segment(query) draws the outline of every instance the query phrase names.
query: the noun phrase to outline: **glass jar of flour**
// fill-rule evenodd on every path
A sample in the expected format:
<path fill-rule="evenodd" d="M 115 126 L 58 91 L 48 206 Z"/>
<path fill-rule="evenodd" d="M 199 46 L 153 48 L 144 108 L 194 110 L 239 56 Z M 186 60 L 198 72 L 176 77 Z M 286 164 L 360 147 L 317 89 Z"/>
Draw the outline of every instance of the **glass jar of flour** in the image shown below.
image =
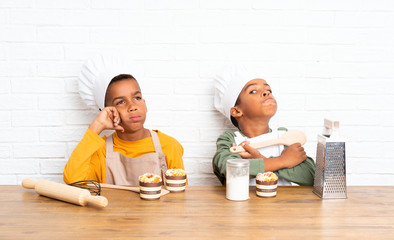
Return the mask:
<path fill-rule="evenodd" d="M 249 200 L 249 160 L 243 159 L 229 159 L 226 163 L 226 198 L 230 200 L 237 201 Z"/>

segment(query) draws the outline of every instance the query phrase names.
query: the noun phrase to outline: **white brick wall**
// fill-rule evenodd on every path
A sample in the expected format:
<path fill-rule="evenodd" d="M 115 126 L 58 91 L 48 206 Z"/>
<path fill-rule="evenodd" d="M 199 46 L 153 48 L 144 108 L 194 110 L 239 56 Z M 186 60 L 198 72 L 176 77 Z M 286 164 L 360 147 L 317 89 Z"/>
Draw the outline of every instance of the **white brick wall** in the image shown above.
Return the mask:
<path fill-rule="evenodd" d="M 184 162 L 189 175 L 190 184 L 220 184 L 212 173 L 211 159 L 215 151 L 215 140 L 224 131 L 233 127 L 213 108 L 213 75 L 227 62 L 237 60 L 245 61 L 264 70 L 265 77 L 272 86 L 279 103 L 278 113 L 272 120 L 272 127 L 283 126 L 304 130 L 309 138 L 305 147 L 309 156 L 316 157 L 316 134 L 321 131 L 324 116 L 339 120 L 342 124 L 341 132 L 347 143 L 347 161 L 348 185 L 394 185 L 394 93 L 394 2 L 390 0 L 311 1 L 239 0 L 224 1 L 216 0 L 115 0 L 111 1 L 99 0 L 23 0 L 17 1 L 1 0 L 0 8 L 0 184 L 18 184 L 26 177 L 37 179 L 42 178 L 62 182 L 62 169 L 72 151 L 95 116 L 96 111 L 88 111 L 78 94 L 77 76 L 84 61 L 97 52 L 120 51 L 127 53 L 142 64 L 144 80 L 141 84 L 149 109 L 146 127 L 157 128 L 179 140 L 185 149 Z"/>

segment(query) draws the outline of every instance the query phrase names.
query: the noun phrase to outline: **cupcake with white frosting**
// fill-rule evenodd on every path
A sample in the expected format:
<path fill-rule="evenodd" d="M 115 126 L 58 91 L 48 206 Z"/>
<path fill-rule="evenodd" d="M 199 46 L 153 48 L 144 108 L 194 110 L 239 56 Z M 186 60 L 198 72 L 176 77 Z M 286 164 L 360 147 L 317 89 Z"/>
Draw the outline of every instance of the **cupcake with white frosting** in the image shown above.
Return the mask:
<path fill-rule="evenodd" d="M 161 191 L 162 180 L 161 176 L 154 174 L 150 173 L 146 173 L 146 174 L 139 176 L 140 196 L 141 199 L 148 200 L 155 200 L 160 199 Z"/>
<path fill-rule="evenodd" d="M 272 197 L 276 197 L 277 191 L 277 185 L 278 179 L 277 175 L 272 172 L 266 172 L 264 173 L 259 173 L 256 177 L 256 195 L 260 197 L 270 198 Z"/>
<path fill-rule="evenodd" d="M 168 190 L 173 193 L 184 192 L 186 187 L 186 174 L 185 170 L 181 169 L 169 169 L 165 172 L 165 176 L 166 186 L 167 190 Z"/>

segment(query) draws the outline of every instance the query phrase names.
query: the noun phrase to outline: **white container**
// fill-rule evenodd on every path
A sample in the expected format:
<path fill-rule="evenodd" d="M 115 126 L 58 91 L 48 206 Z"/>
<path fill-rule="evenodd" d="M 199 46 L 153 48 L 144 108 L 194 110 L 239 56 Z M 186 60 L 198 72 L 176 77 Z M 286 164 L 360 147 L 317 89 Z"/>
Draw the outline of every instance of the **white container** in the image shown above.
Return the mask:
<path fill-rule="evenodd" d="M 237 201 L 243 201 L 249 199 L 249 161 L 245 159 L 229 159 L 226 163 L 226 198 L 230 200 Z"/>

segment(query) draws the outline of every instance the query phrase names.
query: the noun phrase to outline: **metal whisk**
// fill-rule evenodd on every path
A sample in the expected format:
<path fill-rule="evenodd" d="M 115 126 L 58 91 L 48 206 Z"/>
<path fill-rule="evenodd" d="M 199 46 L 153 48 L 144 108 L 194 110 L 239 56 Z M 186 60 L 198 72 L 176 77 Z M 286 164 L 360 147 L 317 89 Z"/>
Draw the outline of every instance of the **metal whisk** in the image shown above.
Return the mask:
<path fill-rule="evenodd" d="M 97 196 L 100 196 L 101 194 L 101 187 L 99 182 L 94 180 L 82 180 L 84 181 L 80 181 L 74 182 L 70 184 L 69 185 L 89 190 L 91 194 L 93 194 Z"/>

